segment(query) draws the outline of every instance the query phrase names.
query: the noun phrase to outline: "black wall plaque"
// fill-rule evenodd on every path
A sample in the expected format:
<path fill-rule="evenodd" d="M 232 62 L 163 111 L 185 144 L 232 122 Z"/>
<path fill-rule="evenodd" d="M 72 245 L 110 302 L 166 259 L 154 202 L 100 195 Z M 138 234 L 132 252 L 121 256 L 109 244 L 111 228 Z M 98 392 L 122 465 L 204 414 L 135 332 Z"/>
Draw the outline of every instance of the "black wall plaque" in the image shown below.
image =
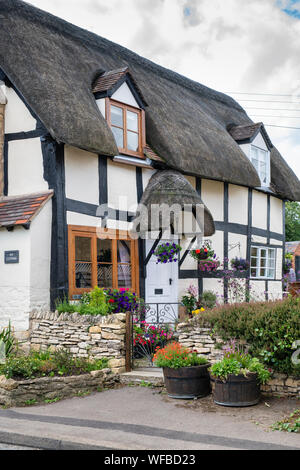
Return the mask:
<path fill-rule="evenodd" d="M 19 263 L 19 251 L 5 251 L 4 255 L 5 263 L 6 264 L 15 264 Z"/>
<path fill-rule="evenodd" d="M 155 289 L 155 295 L 163 295 L 163 289 Z"/>

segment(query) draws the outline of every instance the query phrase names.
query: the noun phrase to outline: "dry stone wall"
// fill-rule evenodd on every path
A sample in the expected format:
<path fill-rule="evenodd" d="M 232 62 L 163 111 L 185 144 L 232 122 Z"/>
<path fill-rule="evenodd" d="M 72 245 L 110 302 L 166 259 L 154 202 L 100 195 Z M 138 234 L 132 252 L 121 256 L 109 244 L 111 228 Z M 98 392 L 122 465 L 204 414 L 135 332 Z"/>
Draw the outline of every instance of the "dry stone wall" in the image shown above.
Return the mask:
<path fill-rule="evenodd" d="M 0 376 L 0 405 L 8 407 L 17 406 L 23 406 L 27 404 L 40 403 L 44 403 L 48 401 L 77 396 L 81 396 L 87 393 L 95 391 L 99 392 L 106 388 L 112 388 L 119 380 L 119 376 L 115 374 L 109 369 L 105 369 L 97 371 L 93 371 L 89 373 L 77 376 L 61 377 L 45 377 L 26 380 L 20 380 L 6 379 L 5 376 Z"/>
<path fill-rule="evenodd" d="M 126 313 L 113 314 L 108 316 L 96 316 L 73 314 L 61 314 L 56 313 L 31 313 L 30 318 L 30 343 L 31 349 L 38 351 L 44 351 L 48 349 L 54 351 L 61 348 L 69 350 L 74 357 L 90 357 L 94 359 L 109 358 L 109 366 L 115 373 L 120 373 L 125 371 L 125 355 Z"/>

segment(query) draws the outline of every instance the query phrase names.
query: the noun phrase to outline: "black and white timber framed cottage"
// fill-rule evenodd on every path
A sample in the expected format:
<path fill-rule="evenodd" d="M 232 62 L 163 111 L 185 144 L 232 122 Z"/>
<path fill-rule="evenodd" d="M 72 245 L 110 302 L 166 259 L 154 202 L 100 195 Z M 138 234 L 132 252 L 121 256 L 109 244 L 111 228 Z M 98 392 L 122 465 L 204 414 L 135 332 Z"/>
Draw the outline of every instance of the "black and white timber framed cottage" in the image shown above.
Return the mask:
<path fill-rule="evenodd" d="M 300 200 L 300 185 L 298 179 L 273 145 L 262 123 L 255 124 L 233 99 L 153 63 L 122 47 L 18 0 L 0 0 L 0 325 L 7 325 L 9 318 L 17 330 L 27 330 L 30 311 L 52 309 L 57 298 L 69 295 L 76 298 L 96 284 L 107 287 L 128 287 L 135 290 L 149 302 L 177 302 L 190 283 L 197 283 L 200 290 L 212 290 L 227 297 L 228 286 L 213 275 L 198 273 L 196 263 L 187 254 L 188 240 L 179 241 L 183 247 L 180 262 L 160 267 L 149 256 L 153 240 L 132 240 L 129 235 L 130 225 L 140 201 L 148 202 L 153 188 L 161 188 L 161 202 L 175 194 L 177 202 L 202 200 L 205 205 L 205 231 L 220 259 L 238 256 L 255 259 L 250 280 L 253 289 L 263 300 L 271 294 L 280 297 L 282 292 L 282 268 L 285 234 L 284 204 L 286 200 Z M 98 226 L 97 207 L 107 204 L 107 228 L 113 230 L 118 220 L 122 221 L 118 239 L 105 238 Z"/>

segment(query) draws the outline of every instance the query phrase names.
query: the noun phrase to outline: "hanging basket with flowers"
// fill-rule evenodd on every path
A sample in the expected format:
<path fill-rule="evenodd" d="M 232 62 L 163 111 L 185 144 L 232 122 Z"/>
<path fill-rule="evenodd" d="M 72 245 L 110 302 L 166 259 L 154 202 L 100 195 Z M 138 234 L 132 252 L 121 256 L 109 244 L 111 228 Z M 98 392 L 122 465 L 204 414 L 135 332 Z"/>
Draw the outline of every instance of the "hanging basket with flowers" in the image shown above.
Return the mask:
<path fill-rule="evenodd" d="M 164 264 L 168 263 L 177 262 L 178 260 L 178 256 L 181 250 L 182 250 L 181 246 L 175 243 L 171 243 L 167 242 L 162 244 L 152 253 L 156 256 L 157 260 L 156 263 L 158 264 L 160 263 Z"/>
<path fill-rule="evenodd" d="M 204 272 L 213 272 L 217 270 L 220 265 L 220 263 L 214 251 L 211 246 L 211 242 L 207 240 L 204 243 L 201 248 L 194 250 L 190 250 L 190 254 L 198 263 L 198 267 L 199 271 Z"/>
<path fill-rule="evenodd" d="M 241 272 L 246 271 L 250 268 L 250 264 L 249 261 L 243 258 L 239 258 L 237 257 L 231 260 L 231 265 L 234 271 L 239 271 Z"/>

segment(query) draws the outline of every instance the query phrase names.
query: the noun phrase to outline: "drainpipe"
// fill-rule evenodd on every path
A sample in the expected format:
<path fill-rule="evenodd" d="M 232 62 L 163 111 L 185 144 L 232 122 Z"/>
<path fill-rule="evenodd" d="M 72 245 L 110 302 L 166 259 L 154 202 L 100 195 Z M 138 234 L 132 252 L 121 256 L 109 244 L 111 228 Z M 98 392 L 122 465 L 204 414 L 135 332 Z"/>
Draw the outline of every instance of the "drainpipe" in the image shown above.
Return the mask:
<path fill-rule="evenodd" d="M 2 82 L 0 80 L 0 196 L 4 195 L 3 194 L 4 188 L 4 134 L 5 130 L 4 129 L 4 122 L 5 106 L 7 102 L 6 98 L 2 90 L 1 91 L 1 86 Z"/>

